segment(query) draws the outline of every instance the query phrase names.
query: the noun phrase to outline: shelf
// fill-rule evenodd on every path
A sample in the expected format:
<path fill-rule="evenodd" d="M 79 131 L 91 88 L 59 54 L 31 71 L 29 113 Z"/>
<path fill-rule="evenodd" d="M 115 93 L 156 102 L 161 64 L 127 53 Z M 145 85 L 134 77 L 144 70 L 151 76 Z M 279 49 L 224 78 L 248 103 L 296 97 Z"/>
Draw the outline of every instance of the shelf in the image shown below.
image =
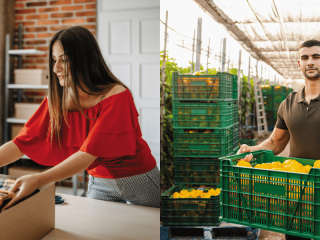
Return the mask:
<path fill-rule="evenodd" d="M 48 89 L 48 85 L 34 85 L 18 84 L 8 84 L 8 88 L 11 89 Z"/>
<path fill-rule="evenodd" d="M 46 52 L 34 49 L 18 49 L 16 50 L 10 50 L 8 51 L 9 55 L 44 55 Z"/>
<path fill-rule="evenodd" d="M 8 118 L 6 119 L 7 123 L 13 123 L 24 124 L 29 120 L 27 119 L 22 119 L 12 118 Z"/>

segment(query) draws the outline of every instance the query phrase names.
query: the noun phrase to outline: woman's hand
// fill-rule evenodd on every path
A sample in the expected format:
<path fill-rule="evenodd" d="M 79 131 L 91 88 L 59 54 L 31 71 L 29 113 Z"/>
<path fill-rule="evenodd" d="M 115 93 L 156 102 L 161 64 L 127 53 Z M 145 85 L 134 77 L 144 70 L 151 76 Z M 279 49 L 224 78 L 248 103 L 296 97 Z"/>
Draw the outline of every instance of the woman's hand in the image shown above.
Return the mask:
<path fill-rule="evenodd" d="M 10 207 L 17 202 L 22 199 L 29 196 L 30 195 L 37 189 L 41 187 L 41 174 L 37 173 L 39 174 L 32 174 L 23 176 L 17 179 L 14 185 L 10 191 L 15 192 L 20 188 L 19 192 L 16 194 L 6 206 L 4 206 L 1 212 L 5 211 L 6 209 Z"/>

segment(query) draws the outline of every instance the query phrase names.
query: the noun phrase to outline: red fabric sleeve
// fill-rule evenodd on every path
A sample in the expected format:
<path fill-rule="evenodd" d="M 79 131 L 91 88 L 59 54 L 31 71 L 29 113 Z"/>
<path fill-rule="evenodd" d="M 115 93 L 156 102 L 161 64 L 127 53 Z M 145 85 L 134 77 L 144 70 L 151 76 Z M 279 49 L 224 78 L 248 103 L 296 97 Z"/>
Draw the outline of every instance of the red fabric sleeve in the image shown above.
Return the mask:
<path fill-rule="evenodd" d="M 48 101 L 46 97 L 42 102 L 40 106 L 37 110 L 27 122 L 24 127 L 16 137 L 12 141 L 17 145 L 20 150 L 34 161 L 42 165 L 51 166 L 57 165 L 59 163 L 76 149 L 64 148 L 62 152 L 54 143 L 52 146 L 47 135 L 50 119 L 48 108 Z"/>
<path fill-rule="evenodd" d="M 101 158 L 108 158 L 110 159 L 118 157 L 134 155 L 136 154 L 136 140 L 142 136 L 138 121 L 138 113 L 136 109 L 131 95 L 129 91 L 125 93 L 118 94 L 106 99 L 103 105 L 99 116 L 84 142 L 80 148 L 80 151 L 86 152 Z M 92 167 L 98 163 L 91 166 Z"/>

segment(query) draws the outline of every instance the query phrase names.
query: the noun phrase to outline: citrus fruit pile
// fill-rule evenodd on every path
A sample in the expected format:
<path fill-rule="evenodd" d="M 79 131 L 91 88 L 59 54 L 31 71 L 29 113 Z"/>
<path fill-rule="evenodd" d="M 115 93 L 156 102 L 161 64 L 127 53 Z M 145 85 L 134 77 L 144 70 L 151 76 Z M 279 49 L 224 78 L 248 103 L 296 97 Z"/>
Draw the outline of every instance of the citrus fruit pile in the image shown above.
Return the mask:
<path fill-rule="evenodd" d="M 258 164 L 253 168 L 263 169 L 276 170 L 281 171 L 285 171 L 301 173 L 309 173 L 310 169 L 312 168 L 312 166 L 308 165 L 303 165 L 297 161 L 291 159 L 287 159 L 282 163 L 278 161 L 277 162 L 267 163 Z M 252 167 L 250 163 L 244 160 L 240 160 L 237 165 L 237 166 L 248 167 Z M 314 164 L 313 168 L 314 167 L 316 168 L 320 168 L 320 160 L 317 160 Z"/>
<path fill-rule="evenodd" d="M 204 190 L 197 189 L 191 188 L 187 188 L 189 189 L 183 189 L 179 192 L 175 192 L 170 198 L 209 198 L 212 196 L 218 196 L 220 193 L 220 189 L 218 188 L 215 189 L 211 188 L 207 188 Z"/>

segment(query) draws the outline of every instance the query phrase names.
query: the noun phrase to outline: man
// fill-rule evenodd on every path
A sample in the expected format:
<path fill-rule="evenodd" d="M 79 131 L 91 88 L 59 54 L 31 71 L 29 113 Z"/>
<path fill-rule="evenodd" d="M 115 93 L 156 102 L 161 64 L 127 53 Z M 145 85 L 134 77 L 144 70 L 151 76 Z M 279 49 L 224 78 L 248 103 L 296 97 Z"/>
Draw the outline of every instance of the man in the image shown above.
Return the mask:
<path fill-rule="evenodd" d="M 314 40 L 308 40 L 300 45 L 299 50 L 299 58 L 298 65 L 304 76 L 305 82 L 305 87 L 301 90 L 297 92 L 292 92 L 281 104 L 278 110 L 277 122 L 273 131 L 270 137 L 259 145 L 250 147 L 246 145 L 242 145 L 237 154 L 264 149 L 271 150 L 277 155 L 283 151 L 290 139 L 290 157 L 313 159 L 320 159 L 320 148 L 319 144 L 320 140 L 320 41 Z M 296 237 L 290 235 L 286 235 L 286 239 L 295 240 L 307 238 Z M 245 157 L 248 161 L 253 155 Z"/>

